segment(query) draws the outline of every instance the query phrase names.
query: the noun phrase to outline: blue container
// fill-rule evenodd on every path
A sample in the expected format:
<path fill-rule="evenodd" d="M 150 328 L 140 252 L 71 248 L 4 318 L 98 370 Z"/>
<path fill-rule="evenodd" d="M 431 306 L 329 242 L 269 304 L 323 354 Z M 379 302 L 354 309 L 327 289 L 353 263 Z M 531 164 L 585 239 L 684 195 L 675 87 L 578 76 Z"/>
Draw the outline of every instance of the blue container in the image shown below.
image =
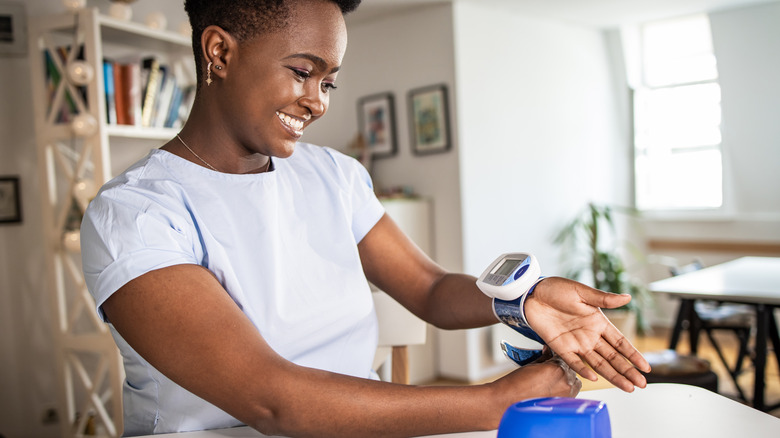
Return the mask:
<path fill-rule="evenodd" d="M 606 404 L 602 401 L 586 400 L 570 398 L 553 397 L 545 398 L 529 399 L 512 405 L 505 411 L 499 426 L 497 438 L 552 438 L 556 437 L 577 438 L 611 438 L 611 425 Z"/>

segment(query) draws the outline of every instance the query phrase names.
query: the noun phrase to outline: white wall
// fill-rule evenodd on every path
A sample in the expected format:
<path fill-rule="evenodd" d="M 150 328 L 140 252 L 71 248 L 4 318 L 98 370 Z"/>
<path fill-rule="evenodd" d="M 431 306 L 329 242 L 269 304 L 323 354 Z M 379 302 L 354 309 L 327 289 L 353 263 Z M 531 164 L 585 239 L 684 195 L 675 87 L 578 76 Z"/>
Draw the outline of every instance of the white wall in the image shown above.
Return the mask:
<path fill-rule="evenodd" d="M 718 61 L 719 79 L 722 90 L 723 120 L 723 140 L 730 166 L 729 187 L 735 212 L 746 217 L 769 217 L 780 224 L 780 146 L 780 124 L 778 120 L 780 108 L 780 58 L 774 55 L 780 52 L 780 2 L 759 6 L 715 13 L 710 16 L 715 53 Z M 774 236 L 776 240 L 780 240 L 779 233 Z"/>
<path fill-rule="evenodd" d="M 55 427 L 43 427 L 39 420 L 44 408 L 55 405 L 53 357 L 51 353 L 51 334 L 49 298 L 44 292 L 44 266 L 42 228 L 39 205 L 41 201 L 38 191 L 39 183 L 36 170 L 37 160 L 33 133 L 32 108 L 30 104 L 30 84 L 27 57 L 3 59 L 6 68 L 0 70 L 0 123 L 0 174 L 20 176 L 22 215 L 23 223 L 0 225 L 0 389 L 0 434 L 10 437 L 23 436 L 50 436 L 59 430 Z"/>
<path fill-rule="evenodd" d="M 551 245 L 551 239 L 561 226 L 589 201 L 627 204 L 630 200 L 629 181 L 630 152 L 618 112 L 618 97 L 614 88 L 605 36 L 601 32 L 499 12 L 471 1 L 456 6 L 457 83 L 460 102 L 458 125 L 461 142 L 461 190 L 464 224 L 465 269 L 477 274 L 500 252 L 522 249 L 536 253 L 548 275 L 557 271 L 557 253 Z"/>
<path fill-rule="evenodd" d="M 604 33 L 559 23 L 535 20 L 475 2 L 455 3 L 457 93 L 459 102 L 457 129 L 460 141 L 460 162 L 465 272 L 477 275 L 500 253 L 514 251 L 535 252 L 547 275 L 560 274 L 558 252 L 552 243 L 554 234 L 590 201 L 626 205 L 630 200 L 630 149 L 620 113 L 620 98 L 615 89 L 607 42 Z M 444 373 L 475 380 L 487 377 L 506 362 L 495 364 L 483 352 L 495 346 L 487 330 L 448 335 L 440 366 Z M 468 347 L 463 356 L 454 353 L 464 337 Z"/>

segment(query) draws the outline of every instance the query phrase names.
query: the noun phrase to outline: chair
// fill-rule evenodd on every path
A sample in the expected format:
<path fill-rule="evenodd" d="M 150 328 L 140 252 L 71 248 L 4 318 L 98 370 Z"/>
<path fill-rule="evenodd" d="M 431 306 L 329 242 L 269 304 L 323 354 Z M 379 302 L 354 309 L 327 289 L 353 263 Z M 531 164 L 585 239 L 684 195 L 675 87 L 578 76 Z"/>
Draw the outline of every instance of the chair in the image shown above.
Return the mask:
<path fill-rule="evenodd" d="M 378 321 L 378 346 L 374 360 L 373 367 L 376 371 L 387 362 L 389 357 L 392 375 L 390 379 L 393 383 L 410 384 L 408 345 L 425 344 L 427 327 L 425 322 L 415 316 L 383 291 L 373 289 L 372 294 Z"/>
<path fill-rule="evenodd" d="M 691 352 L 695 356 L 698 351 L 698 342 L 701 331 L 705 333 L 709 341 L 732 380 L 741 400 L 747 402 L 744 392 L 738 383 L 737 378 L 743 371 L 744 360 L 751 355 L 749 344 L 754 325 L 755 311 L 750 305 L 731 304 L 715 301 L 682 299 L 675 324 L 669 347 L 672 350 L 676 349 L 680 334 L 683 329 L 687 329 L 689 338 Z M 724 354 L 722 345 L 713 334 L 718 331 L 732 332 L 736 337 L 739 345 L 736 358 L 732 366 Z M 674 276 L 702 269 L 704 264 L 697 260 L 681 267 L 674 266 L 670 267 L 670 274 Z"/>
<path fill-rule="evenodd" d="M 718 375 L 711 370 L 709 361 L 692 355 L 682 355 L 673 350 L 664 350 L 656 352 L 643 353 L 651 368 L 651 373 L 642 372 L 648 383 L 671 383 L 693 385 L 718 393 Z"/>

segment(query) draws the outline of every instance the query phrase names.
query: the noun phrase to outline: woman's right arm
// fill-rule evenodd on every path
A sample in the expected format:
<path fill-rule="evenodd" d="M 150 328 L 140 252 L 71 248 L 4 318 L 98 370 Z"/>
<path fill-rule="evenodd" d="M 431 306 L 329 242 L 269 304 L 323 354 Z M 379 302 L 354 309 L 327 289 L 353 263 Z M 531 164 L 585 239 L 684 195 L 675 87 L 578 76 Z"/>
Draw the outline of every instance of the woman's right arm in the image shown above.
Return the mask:
<path fill-rule="evenodd" d="M 125 340 L 152 365 L 176 383 L 258 430 L 268 435 L 358 437 L 411 436 L 496 428 L 505 409 L 514 402 L 531 397 L 558 396 L 574 396 L 579 390 L 579 381 L 572 374 L 553 361 L 526 366 L 490 384 L 458 387 L 426 387 L 408 386 L 357 378 L 295 365 L 274 352 L 209 271 L 197 265 L 176 265 L 147 273 L 127 283 L 104 302 L 102 307 L 108 319 Z"/>

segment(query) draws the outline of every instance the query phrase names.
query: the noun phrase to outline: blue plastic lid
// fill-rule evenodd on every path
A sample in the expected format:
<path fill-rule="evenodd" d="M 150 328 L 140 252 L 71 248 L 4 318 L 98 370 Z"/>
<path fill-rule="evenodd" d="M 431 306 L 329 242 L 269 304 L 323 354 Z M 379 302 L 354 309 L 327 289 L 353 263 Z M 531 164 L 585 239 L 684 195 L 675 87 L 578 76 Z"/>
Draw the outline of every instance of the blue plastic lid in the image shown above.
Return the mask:
<path fill-rule="evenodd" d="M 504 413 L 498 431 L 498 438 L 548 438 L 555 437 L 578 438 L 611 438 L 611 426 L 606 402 L 600 401 L 557 397 L 545 398 L 529 399 L 510 406 Z"/>

